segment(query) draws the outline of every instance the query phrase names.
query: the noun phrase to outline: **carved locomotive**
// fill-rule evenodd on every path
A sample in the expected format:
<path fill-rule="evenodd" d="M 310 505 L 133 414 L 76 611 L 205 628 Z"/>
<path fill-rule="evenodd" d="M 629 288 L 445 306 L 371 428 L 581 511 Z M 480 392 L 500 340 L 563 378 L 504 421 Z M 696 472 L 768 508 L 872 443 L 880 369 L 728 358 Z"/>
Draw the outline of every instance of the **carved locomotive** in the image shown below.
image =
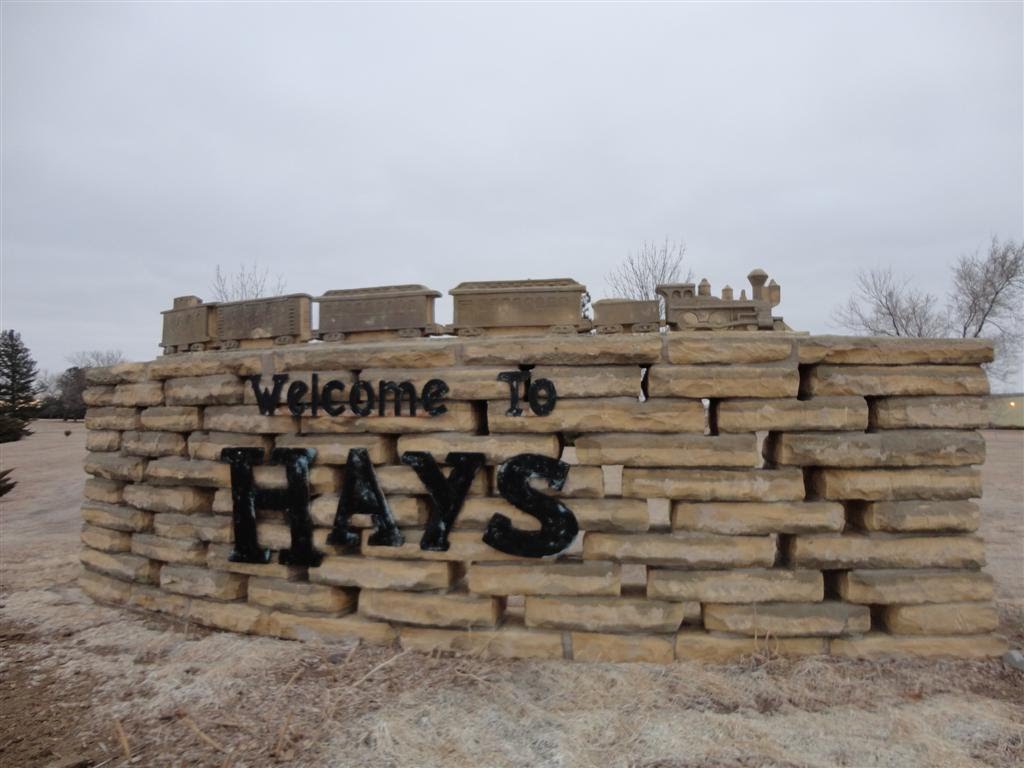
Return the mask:
<path fill-rule="evenodd" d="M 657 286 L 656 291 L 665 301 L 665 321 L 671 330 L 790 330 L 781 317 L 773 317 L 771 310 L 781 302 L 781 287 L 773 280 L 766 286 L 768 275 L 763 270 L 755 269 L 748 276 L 752 291 L 749 298 L 743 289 L 738 300 L 733 298 L 733 289 L 729 286 L 724 287 L 720 298 L 712 296 L 710 284 L 705 278 L 696 287 L 691 283 L 666 284 Z"/>
<path fill-rule="evenodd" d="M 563 334 L 572 334 L 590 330 L 592 324 L 582 315 L 582 298 L 587 288 L 570 278 L 555 279 L 477 282 L 464 282 L 449 291 L 454 300 L 454 321 L 449 327 L 450 332 L 460 336 L 473 336 L 485 334 L 506 335 L 543 332 Z"/>
<path fill-rule="evenodd" d="M 358 340 L 373 340 L 397 337 L 408 338 L 442 334 L 445 330 L 434 320 L 434 303 L 441 293 L 421 285 L 399 285 L 357 289 L 330 290 L 316 300 L 319 305 L 319 327 L 316 336 L 325 341 Z"/>

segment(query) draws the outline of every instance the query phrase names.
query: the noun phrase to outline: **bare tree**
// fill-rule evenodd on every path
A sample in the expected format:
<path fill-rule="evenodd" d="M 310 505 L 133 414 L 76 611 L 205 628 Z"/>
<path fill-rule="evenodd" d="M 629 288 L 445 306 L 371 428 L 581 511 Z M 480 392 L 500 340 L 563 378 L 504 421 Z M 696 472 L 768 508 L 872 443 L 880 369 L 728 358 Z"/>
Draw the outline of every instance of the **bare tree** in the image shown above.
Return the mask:
<path fill-rule="evenodd" d="M 988 338 L 996 343 L 997 359 L 987 370 L 993 378 L 1004 379 L 1017 369 L 1021 356 L 1021 345 L 1024 340 L 1024 244 L 993 239 L 986 254 L 976 253 L 961 256 L 952 267 L 953 286 L 944 307 L 934 295 L 913 289 L 907 280 L 897 280 L 890 269 L 863 272 L 858 275 L 857 289 L 853 296 L 833 313 L 833 319 L 841 326 L 855 332 L 886 336 Z"/>
<path fill-rule="evenodd" d="M 240 263 L 238 271 L 231 273 L 225 272 L 218 263 L 216 267 L 214 280 L 211 287 L 215 301 L 237 301 L 284 294 L 285 284 L 284 276 L 280 274 L 276 275 L 268 290 L 269 270 L 265 267 L 261 269 L 255 261 L 250 267 Z"/>
<path fill-rule="evenodd" d="M 72 354 L 65 359 L 74 367 L 83 369 L 97 367 L 104 367 L 114 365 L 125 361 L 125 358 L 121 350 L 97 350 L 79 351 Z"/>
<path fill-rule="evenodd" d="M 656 285 L 677 282 L 689 282 L 692 278 L 692 270 L 688 270 L 684 276 L 681 271 L 687 246 L 681 241 L 670 241 L 667 236 L 661 245 L 645 240 L 637 251 L 628 253 L 626 259 L 617 267 L 606 275 L 606 282 L 613 296 L 641 300 L 659 299 L 660 314 L 664 317 L 664 301 L 655 292 Z"/>

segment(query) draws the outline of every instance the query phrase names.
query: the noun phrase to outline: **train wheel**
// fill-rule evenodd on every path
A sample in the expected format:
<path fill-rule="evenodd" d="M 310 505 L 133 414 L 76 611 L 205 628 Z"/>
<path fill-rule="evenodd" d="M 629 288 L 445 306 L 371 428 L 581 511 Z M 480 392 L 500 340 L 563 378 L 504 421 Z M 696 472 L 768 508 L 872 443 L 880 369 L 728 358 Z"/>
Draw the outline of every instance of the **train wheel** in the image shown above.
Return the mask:
<path fill-rule="evenodd" d="M 424 335 L 422 329 L 416 328 L 406 328 L 398 330 L 397 334 L 399 338 L 419 338 Z"/>
<path fill-rule="evenodd" d="M 335 331 L 333 332 L 327 332 L 320 334 L 320 338 L 325 342 L 337 342 L 345 340 L 345 334 L 341 332 Z"/>
<path fill-rule="evenodd" d="M 286 345 L 295 343 L 295 337 L 290 335 L 282 335 L 274 338 L 274 345 Z"/>
<path fill-rule="evenodd" d="M 484 331 L 480 328 L 470 327 L 466 327 L 464 328 L 460 328 L 456 331 L 458 336 L 465 336 L 470 337 L 483 335 Z"/>
<path fill-rule="evenodd" d="M 222 349 L 229 350 L 238 349 L 240 345 L 238 340 L 231 339 L 233 340 L 226 340 L 222 342 L 221 347 Z"/>
<path fill-rule="evenodd" d="M 607 325 L 600 325 L 594 327 L 598 335 L 615 334 L 623 333 L 623 326 L 620 324 L 611 324 Z"/>

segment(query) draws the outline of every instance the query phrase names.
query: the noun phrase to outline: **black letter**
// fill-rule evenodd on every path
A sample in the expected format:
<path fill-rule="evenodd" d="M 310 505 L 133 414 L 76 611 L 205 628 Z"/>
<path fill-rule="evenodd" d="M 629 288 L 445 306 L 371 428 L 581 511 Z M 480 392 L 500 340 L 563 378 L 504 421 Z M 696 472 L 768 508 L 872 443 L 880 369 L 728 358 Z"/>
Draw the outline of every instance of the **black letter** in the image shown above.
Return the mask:
<path fill-rule="evenodd" d="M 439 402 L 449 393 L 449 387 L 443 380 L 437 379 L 430 379 L 424 384 L 421 394 L 421 403 L 425 411 L 431 416 L 437 416 L 447 412 L 447 407 Z"/>
<path fill-rule="evenodd" d="M 259 448 L 223 448 L 220 460 L 230 462 L 231 486 L 233 505 L 233 533 L 234 545 L 229 556 L 229 561 L 265 564 L 270 562 L 270 550 L 259 546 L 256 527 L 256 494 L 253 481 L 253 465 L 261 464 L 263 459 L 263 450 Z"/>
<path fill-rule="evenodd" d="M 356 415 L 365 417 L 371 414 L 374 408 L 374 402 L 375 398 L 373 389 L 371 384 L 357 379 L 354 383 L 349 399 L 349 405 Z M 365 391 L 367 399 L 365 405 L 360 404 L 360 391 Z"/>
<path fill-rule="evenodd" d="M 556 554 L 569 546 L 578 532 L 577 520 L 571 511 L 561 502 L 538 491 L 530 486 L 530 480 L 539 477 L 546 480 L 551 488 L 561 490 L 570 467 L 564 462 L 537 454 L 518 454 L 501 465 L 497 473 L 497 484 L 500 495 L 521 510 L 537 518 L 541 524 L 541 531 L 524 531 L 513 528 L 510 519 L 500 513 L 492 516 L 483 537 L 485 543 L 504 553 L 527 557 L 540 557 Z"/>
<path fill-rule="evenodd" d="M 287 489 L 282 500 L 286 519 L 290 528 L 291 538 L 290 549 L 281 550 L 278 561 L 284 565 L 292 565 L 310 567 L 319 567 L 323 558 L 322 554 L 313 547 L 313 524 L 310 514 L 309 467 L 316 454 L 315 449 L 301 449 L 275 448 L 272 454 L 272 462 L 276 464 L 281 463 L 285 465 L 287 480 Z"/>
<path fill-rule="evenodd" d="M 528 398 L 531 409 L 536 415 L 541 416 L 547 415 L 554 409 L 557 398 L 557 394 L 553 382 L 545 378 L 539 378 L 530 385 Z M 540 393 L 544 392 L 544 399 L 542 403 Z"/>
<path fill-rule="evenodd" d="M 309 388 L 303 381 L 294 381 L 289 386 L 286 399 L 289 410 L 296 417 L 301 416 L 306 407 L 301 401 L 302 397 L 306 394 Z"/>
<path fill-rule="evenodd" d="M 519 371 L 510 371 L 506 372 L 501 372 L 497 375 L 497 379 L 508 383 L 510 388 L 510 405 L 506 412 L 506 416 L 522 416 L 522 410 L 519 406 L 520 393 L 519 392 L 519 386 L 523 380 L 523 372 Z"/>
<path fill-rule="evenodd" d="M 400 546 L 404 541 L 377 480 L 366 448 L 352 448 L 349 452 L 344 473 L 343 485 L 332 529 L 326 541 L 333 546 L 358 547 L 360 543 L 360 535 L 349 528 L 349 522 L 352 514 L 371 514 L 376 531 L 368 538 L 368 544 L 375 546 Z"/>
<path fill-rule="evenodd" d="M 400 384 L 390 381 L 380 380 L 378 391 L 379 416 L 384 416 L 386 408 L 386 396 L 389 391 L 394 394 L 394 416 L 401 416 L 401 401 L 403 395 L 408 397 L 410 416 L 415 416 L 416 412 L 417 393 L 411 382 L 405 381 Z"/>
<path fill-rule="evenodd" d="M 322 408 L 331 416 L 339 416 L 344 410 L 344 403 L 334 403 L 332 393 L 336 391 L 341 395 L 345 387 L 343 382 L 336 380 L 329 380 L 322 389 Z"/>
<path fill-rule="evenodd" d="M 289 378 L 288 374 L 275 374 L 272 378 L 274 385 L 273 390 L 265 389 L 260 389 L 261 375 L 248 376 L 259 406 L 260 414 L 270 416 L 274 414 L 276 407 L 280 400 L 281 392 L 284 384 Z"/>
<path fill-rule="evenodd" d="M 421 550 L 446 552 L 449 548 L 448 534 L 461 508 L 475 475 L 485 465 L 485 455 L 481 453 L 455 452 L 447 454 L 446 461 L 452 468 L 446 481 L 432 455 L 426 452 L 404 452 L 401 458 L 402 463 L 412 467 L 427 490 L 431 501 L 431 514 L 420 544 Z"/>

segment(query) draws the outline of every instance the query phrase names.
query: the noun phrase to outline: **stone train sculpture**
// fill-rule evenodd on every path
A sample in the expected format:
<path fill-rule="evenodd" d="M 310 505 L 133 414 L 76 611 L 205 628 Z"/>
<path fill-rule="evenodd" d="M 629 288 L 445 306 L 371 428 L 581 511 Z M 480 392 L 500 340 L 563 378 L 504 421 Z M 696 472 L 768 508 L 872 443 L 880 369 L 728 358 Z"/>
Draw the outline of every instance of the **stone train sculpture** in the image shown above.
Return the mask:
<path fill-rule="evenodd" d="M 162 345 L 165 354 L 218 349 L 257 348 L 313 341 L 373 341 L 443 335 L 482 336 L 597 333 L 602 334 L 700 330 L 790 330 L 781 317 L 772 316 L 772 309 L 781 302 L 781 287 L 758 268 L 747 275 L 752 288 L 749 299 L 744 289 L 736 300 L 731 287 L 724 287 L 719 298 L 712 296 L 709 281 L 657 285 L 656 292 L 660 299 L 603 299 L 593 303 L 593 320 L 584 316 L 585 286 L 570 278 L 503 281 L 463 282 L 450 290 L 454 307 L 453 323 L 442 326 L 435 321 L 434 302 L 442 294 L 423 285 L 401 285 L 327 291 L 319 298 L 300 293 L 230 302 L 204 302 L 194 295 L 175 298 L 171 309 L 163 311 Z M 318 309 L 318 325 L 313 329 L 313 305 Z"/>

